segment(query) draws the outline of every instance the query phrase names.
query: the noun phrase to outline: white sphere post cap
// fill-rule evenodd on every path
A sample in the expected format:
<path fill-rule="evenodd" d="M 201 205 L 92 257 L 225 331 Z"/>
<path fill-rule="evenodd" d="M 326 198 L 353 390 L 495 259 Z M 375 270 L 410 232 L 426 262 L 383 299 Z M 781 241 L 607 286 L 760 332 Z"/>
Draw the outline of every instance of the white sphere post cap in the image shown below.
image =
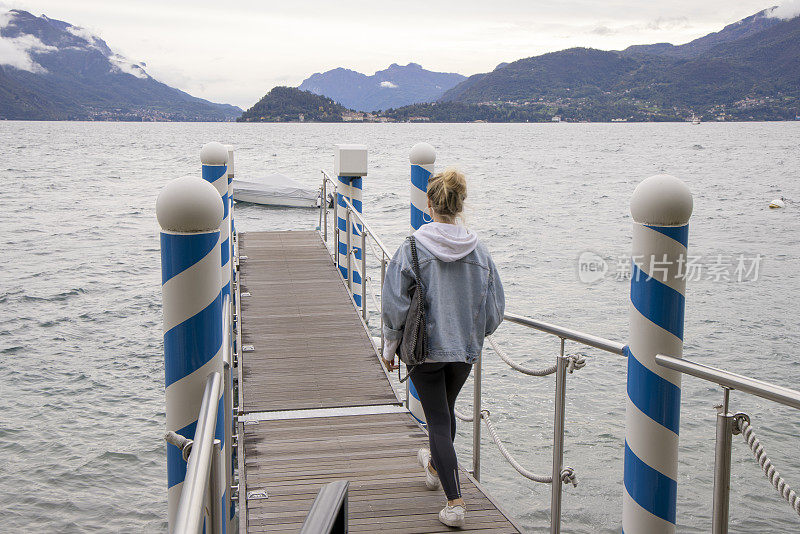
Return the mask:
<path fill-rule="evenodd" d="M 156 203 L 156 210 L 157 218 L 162 230 L 176 232 L 206 232 L 218 230 L 222 221 L 224 210 L 221 197 L 216 188 L 205 180 L 194 176 L 185 176 L 171 181 L 159 194 Z"/>
<path fill-rule="evenodd" d="M 691 191 L 683 181 L 671 175 L 662 174 L 649 177 L 640 183 L 635 189 L 630 204 L 632 217 L 636 223 L 660 226 L 681 226 L 688 223 L 693 210 L 693 199 Z"/>
<path fill-rule="evenodd" d="M 200 158 L 203 165 L 227 165 L 228 151 L 225 145 L 218 142 L 209 142 L 202 147 L 200 154 Z"/>
<path fill-rule="evenodd" d="M 411 150 L 409 157 L 411 164 L 416 165 L 431 165 L 435 163 L 436 157 L 436 153 L 433 146 L 425 142 L 421 142 L 414 145 Z"/>

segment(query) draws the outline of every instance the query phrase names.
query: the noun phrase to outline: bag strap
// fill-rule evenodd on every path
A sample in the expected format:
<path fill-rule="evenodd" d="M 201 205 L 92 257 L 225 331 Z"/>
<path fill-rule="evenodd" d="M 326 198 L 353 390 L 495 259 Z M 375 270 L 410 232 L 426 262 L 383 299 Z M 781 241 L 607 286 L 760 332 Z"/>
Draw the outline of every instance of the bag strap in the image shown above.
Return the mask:
<path fill-rule="evenodd" d="M 412 266 L 415 276 L 419 283 L 419 267 L 417 251 L 415 239 L 413 235 L 408 237 L 412 256 Z"/>
<path fill-rule="evenodd" d="M 424 288 L 421 282 L 418 257 L 415 239 L 412 234 L 409 238 L 412 257 L 412 267 L 416 281 L 416 289 L 420 294 L 420 301 L 423 307 L 423 321 L 424 319 L 424 309 L 425 295 Z M 400 383 L 402 383 L 409 379 L 413 370 L 418 366 L 414 365 L 407 371 L 405 378 L 400 378 L 399 365 L 398 368 L 398 376 Z"/>
<path fill-rule="evenodd" d="M 424 290 L 422 287 L 417 250 L 416 246 L 415 239 L 412 234 L 409 238 L 412 257 L 412 268 L 415 275 L 418 290 L 422 290 L 423 291 L 422 295 L 424 295 Z M 421 300 L 424 302 L 424 299 Z"/>

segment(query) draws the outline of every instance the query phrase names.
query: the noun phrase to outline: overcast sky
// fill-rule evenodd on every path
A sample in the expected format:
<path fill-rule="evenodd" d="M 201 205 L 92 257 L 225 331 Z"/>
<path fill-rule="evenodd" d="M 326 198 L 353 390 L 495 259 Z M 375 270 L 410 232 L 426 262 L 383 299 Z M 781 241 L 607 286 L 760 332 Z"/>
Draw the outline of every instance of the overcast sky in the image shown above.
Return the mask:
<path fill-rule="evenodd" d="M 472 74 L 491 70 L 499 63 L 574 46 L 586 46 L 604 49 L 620 49 L 629 45 L 659 42 L 684 43 L 775 4 L 789 4 L 800 12 L 800 0 L 675 0 L 653 1 L 631 0 L 563 0 L 558 2 L 534 0 L 425 0 L 407 0 L 403 2 L 340 0 L 274 1 L 240 0 L 227 2 L 200 0 L 4 0 L 0 5 L 19 8 L 84 27 L 106 40 L 110 47 L 135 61 L 145 61 L 149 73 L 157 79 L 209 100 L 249 107 L 275 85 L 297 85 L 310 74 L 341 66 L 370 74 L 393 63 L 417 62 L 432 70 Z"/>

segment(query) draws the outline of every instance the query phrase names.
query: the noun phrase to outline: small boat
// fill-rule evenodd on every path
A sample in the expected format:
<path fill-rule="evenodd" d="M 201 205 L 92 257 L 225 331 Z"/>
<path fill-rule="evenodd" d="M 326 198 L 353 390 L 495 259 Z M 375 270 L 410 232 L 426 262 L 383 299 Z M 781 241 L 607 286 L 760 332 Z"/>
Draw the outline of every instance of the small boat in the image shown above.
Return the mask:
<path fill-rule="evenodd" d="M 692 124 L 697 125 L 701 123 L 701 121 L 699 117 L 695 115 L 694 115 L 692 119 Z"/>
<path fill-rule="evenodd" d="M 306 186 L 284 175 L 276 173 L 249 181 L 238 180 L 234 179 L 233 183 L 234 193 L 234 200 L 238 202 L 244 202 L 262 205 L 292 207 L 317 207 L 319 199 L 319 193 L 317 189 Z"/>
<path fill-rule="evenodd" d="M 774 200 L 770 202 L 769 207 L 771 209 L 778 209 L 785 208 L 785 201 L 784 197 L 780 197 L 780 198 Z"/>

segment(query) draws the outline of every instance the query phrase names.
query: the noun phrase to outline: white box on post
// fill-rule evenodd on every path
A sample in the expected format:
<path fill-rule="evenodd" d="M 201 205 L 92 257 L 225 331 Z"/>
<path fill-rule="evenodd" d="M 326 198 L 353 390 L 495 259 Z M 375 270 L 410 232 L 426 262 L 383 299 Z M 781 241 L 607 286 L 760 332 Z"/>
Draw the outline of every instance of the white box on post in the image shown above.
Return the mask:
<path fill-rule="evenodd" d="M 367 146 L 358 144 L 341 144 L 336 146 L 334 161 L 334 173 L 336 176 L 357 177 L 362 177 L 367 175 L 368 160 L 367 159 Z"/>

